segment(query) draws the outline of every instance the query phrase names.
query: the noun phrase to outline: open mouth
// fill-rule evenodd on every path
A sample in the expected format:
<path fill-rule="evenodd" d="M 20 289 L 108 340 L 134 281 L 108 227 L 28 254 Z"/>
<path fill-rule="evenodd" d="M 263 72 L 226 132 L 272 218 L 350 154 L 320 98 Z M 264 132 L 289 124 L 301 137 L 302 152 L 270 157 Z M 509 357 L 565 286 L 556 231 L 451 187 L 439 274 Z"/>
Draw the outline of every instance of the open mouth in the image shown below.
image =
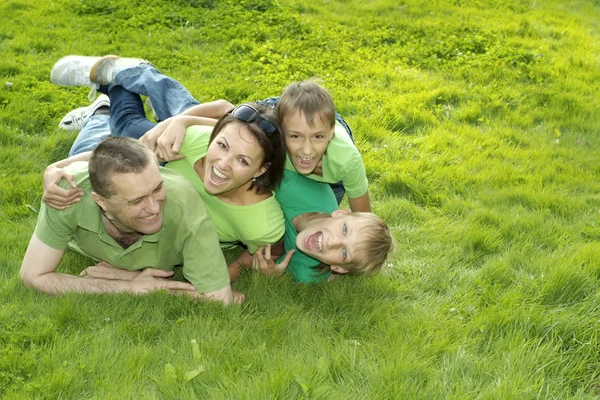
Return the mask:
<path fill-rule="evenodd" d="M 312 157 L 305 157 L 297 156 L 298 163 L 302 168 L 307 169 L 311 167 L 313 163 L 314 158 Z"/>
<path fill-rule="evenodd" d="M 143 217 L 139 217 L 139 219 L 146 221 L 151 221 L 157 218 L 158 216 L 158 214 L 154 214 L 149 216 Z"/>
<path fill-rule="evenodd" d="M 213 166 L 211 169 L 210 180 L 213 184 L 218 185 L 219 185 L 223 184 L 229 180 L 229 179 L 226 175 L 219 171 Z"/>
<path fill-rule="evenodd" d="M 307 249 L 319 252 L 322 252 L 323 248 L 323 235 L 321 231 L 320 231 L 308 236 L 305 240 L 305 246 Z"/>

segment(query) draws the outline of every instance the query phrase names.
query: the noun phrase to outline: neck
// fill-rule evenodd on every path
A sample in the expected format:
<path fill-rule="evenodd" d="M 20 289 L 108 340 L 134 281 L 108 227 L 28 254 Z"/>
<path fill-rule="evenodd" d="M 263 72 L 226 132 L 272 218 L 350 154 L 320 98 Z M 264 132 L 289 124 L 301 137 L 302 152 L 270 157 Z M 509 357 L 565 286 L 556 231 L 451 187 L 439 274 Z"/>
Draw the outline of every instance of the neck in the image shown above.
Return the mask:
<path fill-rule="evenodd" d="M 138 232 L 124 229 L 118 222 L 111 220 L 102 210 L 102 221 L 110 237 L 112 238 L 124 248 L 127 248 L 138 240 L 144 235 Z"/>

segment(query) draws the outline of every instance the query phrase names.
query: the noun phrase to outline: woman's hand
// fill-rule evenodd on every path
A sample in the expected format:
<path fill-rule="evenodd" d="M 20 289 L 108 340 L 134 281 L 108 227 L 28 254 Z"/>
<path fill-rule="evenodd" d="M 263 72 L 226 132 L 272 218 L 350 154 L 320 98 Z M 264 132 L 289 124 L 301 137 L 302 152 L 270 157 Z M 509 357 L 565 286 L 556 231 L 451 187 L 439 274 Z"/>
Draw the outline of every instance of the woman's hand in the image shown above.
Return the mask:
<path fill-rule="evenodd" d="M 187 126 L 179 117 L 172 117 L 160 123 L 141 137 L 140 139 L 160 160 L 169 161 L 179 160 L 185 158 L 179 154 L 179 150 L 184 139 Z"/>
<path fill-rule="evenodd" d="M 43 195 L 42 199 L 44 203 L 53 208 L 60 210 L 66 209 L 71 205 L 80 201 L 83 194 L 83 190 L 77 187 L 74 178 L 73 174 L 69 173 L 65 168 L 58 167 L 53 164 L 46 168 L 43 177 Z M 62 179 L 66 179 L 69 183 L 72 189 L 64 189 L 57 185 Z"/>
<path fill-rule="evenodd" d="M 285 256 L 284 260 L 280 264 L 276 264 L 271 257 L 271 245 L 267 244 L 266 246 L 259 247 L 254 254 L 253 258 L 252 267 L 254 271 L 258 271 L 267 276 L 279 276 L 283 274 L 289 263 L 295 251 L 295 249 L 290 250 Z"/>

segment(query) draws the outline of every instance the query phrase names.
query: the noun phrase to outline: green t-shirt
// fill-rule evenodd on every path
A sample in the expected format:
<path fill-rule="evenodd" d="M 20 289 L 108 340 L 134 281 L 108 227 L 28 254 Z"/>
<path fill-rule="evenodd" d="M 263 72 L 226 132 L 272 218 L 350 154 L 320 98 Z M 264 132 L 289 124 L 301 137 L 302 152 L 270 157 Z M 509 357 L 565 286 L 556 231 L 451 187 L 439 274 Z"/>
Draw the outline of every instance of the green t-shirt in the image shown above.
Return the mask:
<path fill-rule="evenodd" d="M 100 207 L 91 199 L 91 188 L 86 162 L 72 163 L 68 169 L 75 177 L 77 184 L 85 192 L 82 201 L 73 205 L 66 210 L 56 210 L 42 203 L 35 232 L 36 236 L 44 243 L 52 248 L 62 250 L 68 247 L 97 261 L 105 261 L 117 267 L 129 270 L 138 270 L 150 267 L 170 271 L 176 266 L 183 265 L 183 274 L 199 292 L 205 293 L 219 290 L 229 285 L 229 276 L 226 263 L 219 245 L 214 225 L 202 201 L 192 186 L 185 179 L 174 172 L 161 168 L 166 194 L 163 217 L 163 225 L 159 231 L 151 235 L 146 235 L 126 249 L 122 248 L 108 233 L 103 223 Z M 61 185 L 65 189 L 68 185 L 64 179 Z"/>
<path fill-rule="evenodd" d="M 335 136 L 328 145 L 325 153 L 322 158 L 322 164 L 323 176 L 312 174 L 305 176 L 311 179 L 319 182 L 332 183 L 342 182 L 349 198 L 356 198 L 365 194 L 368 189 L 368 182 L 364 165 L 360 154 L 343 126 L 336 121 L 335 130 Z M 291 171 L 297 172 L 291 161 L 288 154 L 286 157 L 285 168 Z"/>
<path fill-rule="evenodd" d="M 285 170 L 283 180 L 276 193 L 276 197 L 282 207 L 285 218 L 285 228 L 284 243 L 286 253 L 292 249 L 296 249 L 288 266 L 287 270 L 293 274 L 294 280 L 305 283 L 325 281 L 330 276 L 331 270 L 321 274 L 318 269 L 312 268 L 319 265 L 319 261 L 299 251 L 296 246 L 296 239 L 298 234 L 291 221 L 295 216 L 311 212 L 322 212 L 330 214 L 338 208 L 337 202 L 332 190 L 329 185 L 317 182 L 292 171 Z M 277 261 L 281 263 L 285 255 Z"/>
<path fill-rule="evenodd" d="M 217 233 L 220 241 L 224 246 L 237 244 L 240 242 L 247 246 L 250 253 L 254 253 L 258 247 L 270 243 L 275 243 L 283 236 L 285 229 L 283 219 L 283 213 L 274 195 L 257 203 L 242 206 L 234 205 L 224 202 L 206 191 L 202 181 L 194 169 L 194 164 L 199 160 L 205 157 L 207 153 L 208 144 L 212 130 L 211 126 L 192 126 L 187 129 L 185 138 L 180 149 L 180 154 L 184 155 L 184 159 L 167 163 L 166 167 L 177 171 L 192 183 L 204 201 L 217 229 Z"/>

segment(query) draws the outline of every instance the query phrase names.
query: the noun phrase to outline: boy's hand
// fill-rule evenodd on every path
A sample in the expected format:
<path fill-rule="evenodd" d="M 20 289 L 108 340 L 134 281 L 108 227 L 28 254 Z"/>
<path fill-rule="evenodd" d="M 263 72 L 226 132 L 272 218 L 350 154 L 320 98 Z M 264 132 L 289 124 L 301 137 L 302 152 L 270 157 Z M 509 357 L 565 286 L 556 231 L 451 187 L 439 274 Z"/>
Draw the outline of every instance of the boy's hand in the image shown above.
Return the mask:
<path fill-rule="evenodd" d="M 289 263 L 295 251 L 294 249 L 290 250 L 286 255 L 284 259 L 280 264 L 276 264 L 271 257 L 271 245 L 268 244 L 257 249 L 253 257 L 253 261 L 252 266 L 253 270 L 258 271 L 267 276 L 279 276 L 283 274 Z"/>

